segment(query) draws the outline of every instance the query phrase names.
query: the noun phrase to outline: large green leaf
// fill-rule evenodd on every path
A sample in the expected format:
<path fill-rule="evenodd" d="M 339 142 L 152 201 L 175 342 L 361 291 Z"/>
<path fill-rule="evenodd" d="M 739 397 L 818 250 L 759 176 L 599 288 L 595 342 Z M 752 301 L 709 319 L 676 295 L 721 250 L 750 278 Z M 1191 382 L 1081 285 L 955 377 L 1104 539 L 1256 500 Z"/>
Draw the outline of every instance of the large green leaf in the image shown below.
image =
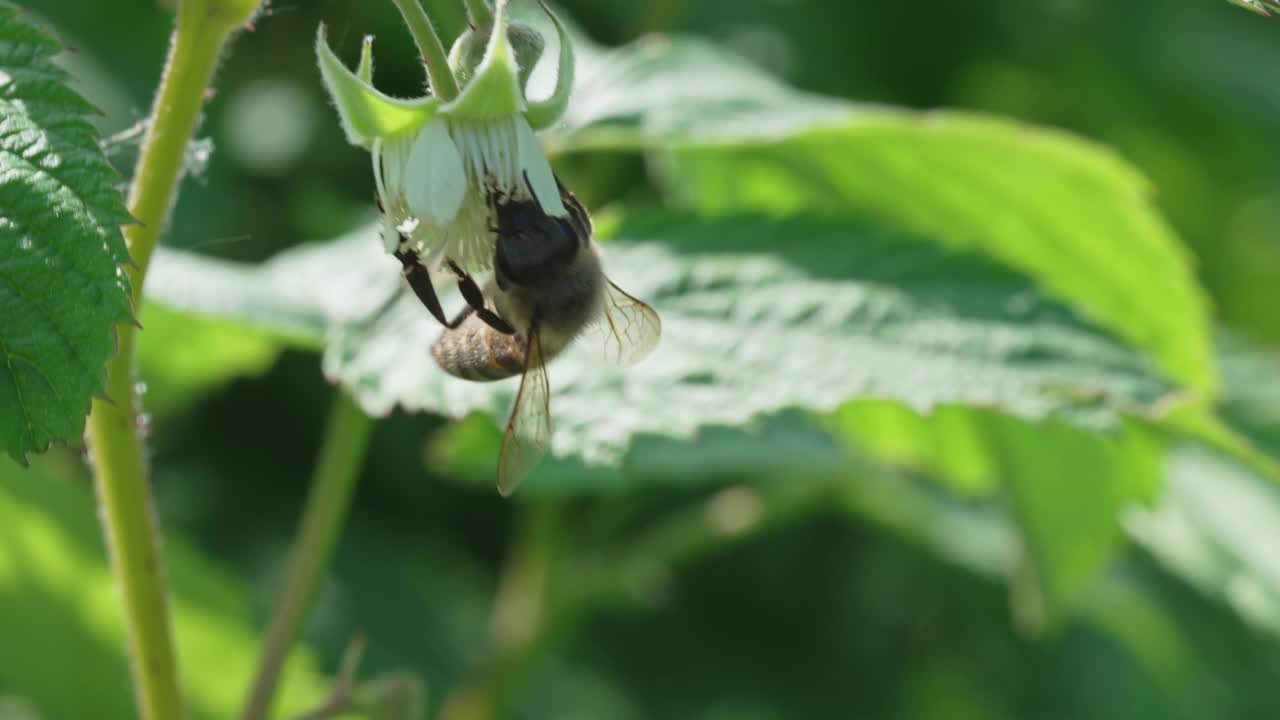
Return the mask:
<path fill-rule="evenodd" d="M 1207 305 L 1195 279 L 1189 256 L 1150 201 L 1151 188 L 1134 168 L 1104 148 L 1076 137 L 987 116 L 896 111 L 803 93 L 780 84 L 754 66 L 706 43 L 687 39 L 653 38 L 607 52 L 588 46 L 582 58 L 578 85 L 562 132 L 549 139 L 553 150 L 676 149 L 661 167 L 666 181 L 692 206 L 712 213 L 759 210 L 782 214 L 816 212 L 867 217 L 922 234 L 947 246 L 980 250 L 1035 278 L 1049 292 L 1153 355 L 1173 379 L 1208 396 L 1217 388 Z"/>
<path fill-rule="evenodd" d="M 1007 489 L 1031 564 L 1028 570 L 1051 621 L 1064 609 L 1080 605 L 1119 546 L 1121 528 L 1172 572 L 1257 625 L 1280 632 L 1280 566 L 1271 560 L 1280 541 L 1270 530 L 1280 516 L 1280 494 L 1270 476 L 1270 461 L 1226 447 L 1184 446 L 1165 454 L 1160 436 L 1135 425 L 1108 437 L 1090 437 L 1063 425 L 1035 427 L 968 408 L 948 408 L 927 418 L 888 403 L 855 403 L 839 411 L 834 427 L 864 452 L 884 463 L 917 471 L 962 495 L 990 495 L 1003 486 Z M 1224 333 L 1220 339 L 1225 382 L 1222 414 L 1231 430 L 1271 454 L 1280 454 L 1280 419 L 1274 398 L 1280 397 L 1280 362 L 1275 355 Z"/>
<path fill-rule="evenodd" d="M 93 701 L 92 717 L 104 720 L 135 718 L 118 597 L 97 520 L 97 511 L 84 470 L 66 455 L 53 454 L 24 471 L 0 459 L 0 636 L 5 639 L 0 658 L 0 687 L 20 688 L 24 697 L 46 718 L 84 717 L 86 699 Z M 252 674 L 258 650 L 254 611 L 245 587 L 178 538 L 169 537 L 166 545 L 167 576 L 173 591 L 174 624 L 185 691 L 194 717 L 210 720 L 234 716 Z M 312 653 L 300 649 L 291 656 L 287 683 L 281 689 L 282 718 L 315 704 L 326 692 Z"/>
<path fill-rule="evenodd" d="M 131 321 L 128 283 L 120 268 L 129 258 L 118 226 L 131 220 L 115 187 L 119 179 L 100 152 L 97 134 L 86 119 L 94 108 L 66 85 L 67 76 L 50 61 L 62 46 L 33 27 L 12 5 L 0 2 L 0 446 L 21 463 L 29 452 L 43 450 L 53 441 L 78 443 L 93 394 L 103 392 L 106 360 L 115 350 L 115 324 Z"/>
<path fill-rule="evenodd" d="M 1120 414 L 1156 416 L 1174 392 L 1148 361 L 1039 295 L 1029 282 L 973 254 L 958 253 L 868 226 L 744 216 L 709 223 L 689 216 L 663 214 L 628 218 L 612 231 L 604 254 L 618 285 L 651 302 L 664 318 L 663 340 L 653 357 L 627 372 L 609 369 L 581 342 L 551 366 L 556 452 L 593 465 L 627 463 L 637 470 L 667 454 L 658 451 L 664 438 L 688 438 L 710 426 L 738 427 L 787 408 L 832 410 L 853 397 L 885 398 L 925 412 L 944 405 L 977 405 L 1028 419 L 1055 418 L 1090 431 L 1114 428 Z M 428 351 L 440 328 L 400 283 L 395 261 L 379 251 L 373 229 L 325 245 L 304 247 L 254 269 L 169 251 L 156 257 L 152 299 L 181 308 L 241 319 L 248 324 L 324 343 L 327 375 L 350 389 L 369 413 L 384 414 L 396 407 L 460 416 L 479 411 L 501 423 L 509 409 L 516 383 L 475 384 L 452 379 L 433 366 Z"/>
<path fill-rule="evenodd" d="M 816 212 L 864 217 L 924 234 L 951 247 L 978 250 L 1036 278 L 1046 290 L 1153 355 L 1164 370 L 1181 383 L 1206 395 L 1216 388 L 1207 305 L 1191 270 L 1189 257 L 1148 199 L 1149 187 L 1138 174 L 1112 154 L 1075 138 L 1000 120 L 972 116 L 870 114 L 844 127 L 816 130 L 772 144 L 743 144 L 714 148 L 691 148 L 675 151 L 669 176 L 688 204 L 710 213 L 762 210 L 781 215 Z"/>

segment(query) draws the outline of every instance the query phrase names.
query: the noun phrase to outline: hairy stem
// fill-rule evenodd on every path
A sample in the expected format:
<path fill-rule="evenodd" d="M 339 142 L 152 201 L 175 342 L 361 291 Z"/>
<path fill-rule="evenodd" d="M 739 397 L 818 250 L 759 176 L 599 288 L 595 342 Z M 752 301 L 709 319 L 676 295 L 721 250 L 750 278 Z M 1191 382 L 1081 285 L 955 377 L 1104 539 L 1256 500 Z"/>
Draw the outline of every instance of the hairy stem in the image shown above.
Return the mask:
<path fill-rule="evenodd" d="M 393 0 L 408 26 L 421 55 L 427 71 L 432 93 L 441 100 L 448 101 L 458 96 L 459 89 L 448 63 L 446 51 L 429 18 L 418 0 Z"/>
<path fill-rule="evenodd" d="M 184 716 L 180 687 L 144 452 L 138 428 L 138 409 L 134 389 L 135 326 L 118 328 L 118 355 L 108 364 L 106 398 L 94 401 L 87 427 L 103 527 L 124 609 L 126 637 L 139 716 L 145 720 L 178 720 Z M 129 192 L 128 207 L 138 222 L 123 229 L 133 262 L 128 271 L 135 311 L 140 308 L 145 275 L 159 234 L 175 197 L 186 148 L 197 124 L 205 95 L 223 45 L 237 25 L 236 18 L 217 2 L 182 2 L 164 72 Z"/>
<path fill-rule="evenodd" d="M 339 390 L 334 400 L 298 533 L 291 554 L 286 582 L 270 623 L 253 683 L 242 714 L 243 720 L 260 720 L 268 716 L 284 661 L 304 619 L 343 526 L 355 485 L 368 445 L 373 423 L 348 394 Z"/>

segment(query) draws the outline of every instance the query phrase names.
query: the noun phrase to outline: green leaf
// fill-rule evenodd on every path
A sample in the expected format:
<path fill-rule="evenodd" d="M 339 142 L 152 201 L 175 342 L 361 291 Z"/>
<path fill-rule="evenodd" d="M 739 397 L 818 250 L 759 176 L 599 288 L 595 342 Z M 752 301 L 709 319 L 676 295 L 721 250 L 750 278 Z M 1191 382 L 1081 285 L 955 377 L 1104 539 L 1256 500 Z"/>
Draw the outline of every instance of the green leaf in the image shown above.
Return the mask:
<path fill-rule="evenodd" d="M 675 149 L 661 174 L 689 205 L 710 213 L 762 210 L 777 214 L 822 213 L 853 216 L 899 227 L 952 247 L 978 250 L 1034 278 L 1054 297 L 1082 310 L 1090 319 L 1153 355 L 1174 380 L 1211 398 L 1217 386 L 1207 303 L 1197 284 L 1189 256 L 1150 201 L 1151 187 L 1133 167 L 1103 148 L 1077 137 L 995 118 L 951 113 L 915 113 L 861 105 L 796 91 L 771 79 L 763 71 L 709 44 L 687 39 L 652 38 L 604 52 L 579 39 L 580 79 L 561 135 L 548 137 L 550 148 L 566 150 Z"/>
<path fill-rule="evenodd" d="M 1224 390 L 1221 414 L 1233 429 L 1240 431 L 1256 446 L 1269 454 L 1275 461 L 1280 462 L 1280 353 L 1269 350 L 1230 333 L 1220 333 L 1219 340 L 1221 349 L 1220 358 L 1224 376 Z"/>
<path fill-rule="evenodd" d="M 1078 608 L 1123 544 L 1121 517 L 1126 510 L 1157 495 L 1161 480 L 1164 440 L 1158 433 L 1131 422 L 1118 431 L 1100 436 L 1059 422 L 1034 424 L 974 408 L 945 408 L 927 418 L 890 404 L 859 402 L 841 409 L 832 425 L 860 451 L 882 463 L 924 474 L 960 497 L 992 497 L 1002 489 L 1013 525 L 1022 539 L 1023 556 L 1007 558 L 1001 574 L 1014 579 L 1015 605 L 1028 629 L 1041 630 L 1055 625 L 1071 610 Z"/>
<path fill-rule="evenodd" d="M 0 179 L 0 446 L 21 463 L 29 452 L 45 450 L 51 442 L 78 443 L 93 395 L 103 392 L 106 362 L 115 350 L 115 324 L 132 321 L 128 282 L 120 267 L 129 258 L 119 226 L 131 221 L 115 186 L 119 179 L 99 149 L 97 134 L 85 117 L 95 109 L 67 86 L 67 75 L 50 61 L 62 46 L 30 25 L 20 11 L 5 2 L 0 5 Z"/>
<path fill-rule="evenodd" d="M 1067 135 L 979 116 L 870 114 L 844 127 L 818 130 L 770 144 L 746 144 L 717 148 L 692 148 L 675 151 L 669 177 L 690 205 L 712 214 L 759 210 L 781 215 L 816 212 L 861 217 L 922 234 L 951 248 L 978 250 L 1036 279 L 1052 297 L 1071 303 L 1092 320 L 1152 354 L 1172 379 L 1208 397 L 1217 387 L 1207 304 L 1192 271 L 1189 256 L 1148 200 L 1149 186 L 1132 168 L 1103 149 Z"/>
<path fill-rule="evenodd" d="M 1270 472 L 1280 451 L 1280 356 L 1226 332 L 1220 334 L 1221 358 L 1225 382 L 1222 415 L 1227 423 L 1273 460 L 1264 467 L 1247 456 L 1193 443 L 1173 450 L 1166 461 L 1167 488 L 1158 505 L 1148 511 L 1134 512 L 1127 525 L 1132 536 L 1172 573 L 1186 580 L 1206 595 L 1225 604 L 1254 625 L 1280 635 L 1280 566 L 1274 549 L 1280 546 L 1280 489 Z"/>
<path fill-rule="evenodd" d="M 85 698 L 93 698 L 92 716 L 101 720 L 123 720 L 136 717 L 130 687 L 121 613 L 88 480 L 82 467 L 67 455 L 55 454 L 38 460 L 28 472 L 0 459 L 0 637 L 5 637 L 5 652 L 0 652 L 0 685 L 17 687 L 44 718 L 84 717 Z M 185 691 L 195 719 L 233 718 L 253 672 L 259 645 L 254 608 L 246 589 L 227 573 L 170 533 L 165 546 L 166 574 L 173 592 L 174 625 Z M 314 704 L 326 692 L 312 653 L 301 648 L 292 654 L 278 705 L 284 718 Z"/>
<path fill-rule="evenodd" d="M 951 252 L 875 227 L 748 216 L 707 222 L 686 216 L 662 214 L 624 219 L 605 248 L 607 268 L 620 286 L 652 304 L 664 318 L 664 337 L 653 357 L 626 372 L 608 368 L 581 342 L 551 366 L 556 453 L 591 465 L 641 464 L 664 453 L 637 450 L 650 440 L 686 439 L 711 426 L 748 427 L 757 418 L 791 408 L 828 411 L 856 397 L 885 398 L 925 412 L 944 405 L 978 405 L 1027 419 L 1055 418 L 1092 431 L 1116 427 L 1120 415 L 1156 416 L 1173 392 L 1147 361 L 1036 293 L 1030 283 L 975 255 Z M 325 373 L 351 390 L 367 412 L 384 415 L 397 406 L 460 417 L 479 410 L 498 424 L 505 422 L 516 382 L 480 384 L 454 380 L 431 365 L 428 348 L 440 329 L 415 298 L 401 288 L 395 260 L 379 251 L 376 231 L 371 229 L 325 246 L 307 246 L 256 268 L 240 268 L 172 251 L 158 255 L 149 289 L 163 303 L 239 318 L 241 322 L 325 341 Z"/>
<path fill-rule="evenodd" d="M 1246 620 L 1273 633 L 1280 634 L 1280 558 L 1275 551 L 1280 545 L 1280 488 L 1221 453 L 1197 446 L 1187 446 L 1169 454 L 1166 490 L 1161 503 L 1150 511 L 1136 512 L 1127 523 L 1133 537 L 1173 573 L 1188 581 L 1202 592 L 1232 608 Z"/>
<path fill-rule="evenodd" d="M 145 330 L 138 338 L 139 376 L 145 389 L 143 406 L 149 414 L 166 414 L 180 410 L 236 378 L 261 375 L 270 369 L 282 349 L 282 343 L 265 333 L 254 331 L 224 320 L 177 312 L 155 303 L 145 303 L 140 320 Z"/>

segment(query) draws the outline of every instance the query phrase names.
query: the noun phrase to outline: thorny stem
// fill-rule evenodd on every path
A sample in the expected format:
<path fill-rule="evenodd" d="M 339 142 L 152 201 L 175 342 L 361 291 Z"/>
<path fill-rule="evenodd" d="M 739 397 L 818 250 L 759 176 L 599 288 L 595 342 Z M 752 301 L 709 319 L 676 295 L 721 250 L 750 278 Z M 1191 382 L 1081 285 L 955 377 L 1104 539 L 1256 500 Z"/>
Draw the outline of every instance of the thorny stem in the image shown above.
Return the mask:
<path fill-rule="evenodd" d="M 342 529 L 361 465 L 364 459 L 373 426 L 373 422 L 346 392 L 338 390 L 330 413 L 299 530 L 292 549 L 286 581 L 269 626 L 253 684 L 241 715 L 244 720 L 260 720 L 268 716 L 285 659 L 304 619 Z"/>
<path fill-rule="evenodd" d="M 106 399 L 95 399 L 87 425 L 101 518 L 125 615 L 125 631 L 138 712 L 144 720 L 179 720 L 184 714 L 166 594 L 144 452 L 138 428 L 138 405 L 134 390 L 135 326 L 118 328 L 118 353 L 107 367 Z M 128 208 L 138 222 L 122 229 L 134 264 L 127 269 L 135 314 L 140 307 L 145 276 L 157 239 L 175 197 L 186 150 L 199 119 L 201 107 L 219 55 L 231 32 L 251 14 L 257 3 L 241 1 L 237 7 L 197 0 L 182 3 L 165 67 L 128 196 Z"/>
<path fill-rule="evenodd" d="M 417 0 L 393 0 L 408 26 L 425 64 L 432 92 L 435 96 L 446 102 L 458 97 L 459 89 L 448 63 L 446 51 L 427 14 Z"/>

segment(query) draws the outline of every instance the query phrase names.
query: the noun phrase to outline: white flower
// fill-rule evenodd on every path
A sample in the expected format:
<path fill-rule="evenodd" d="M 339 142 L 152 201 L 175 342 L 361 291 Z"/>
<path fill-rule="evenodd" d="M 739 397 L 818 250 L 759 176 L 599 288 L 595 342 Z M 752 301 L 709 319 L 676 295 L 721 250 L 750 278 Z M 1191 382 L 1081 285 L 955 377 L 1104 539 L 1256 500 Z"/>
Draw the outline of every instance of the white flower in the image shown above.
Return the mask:
<path fill-rule="evenodd" d="M 371 40 L 366 39 L 360 65 L 354 74 L 339 62 L 325 42 L 323 26 L 317 36 L 317 52 L 324 81 L 335 101 L 349 141 L 370 148 L 378 196 L 383 208 L 383 238 L 386 251 L 413 250 L 430 267 L 451 259 L 470 273 L 485 270 L 493 263 L 493 204 L 510 200 L 537 200 L 549 216 L 567 217 L 552 170 L 533 129 L 549 126 L 565 111 L 573 77 L 573 55 L 568 36 L 552 14 L 561 42 L 559 74 L 554 95 L 541 102 L 527 102 L 521 89 L 521 74 L 506 29 L 505 0 L 499 0 L 484 55 L 477 67 L 465 69 L 469 79 L 456 98 L 445 100 L 434 96 L 404 101 L 386 96 L 372 86 Z"/>
<path fill-rule="evenodd" d="M 567 217 L 552 171 L 531 127 L 522 115 L 475 121 L 434 116 L 412 135 L 375 140 L 372 152 L 375 178 L 384 210 L 384 242 L 388 253 L 400 249 L 404 241 L 423 255 L 423 261 L 432 266 L 447 257 L 470 271 L 487 268 L 492 259 L 491 206 L 495 202 L 536 199 L 549 216 Z"/>

